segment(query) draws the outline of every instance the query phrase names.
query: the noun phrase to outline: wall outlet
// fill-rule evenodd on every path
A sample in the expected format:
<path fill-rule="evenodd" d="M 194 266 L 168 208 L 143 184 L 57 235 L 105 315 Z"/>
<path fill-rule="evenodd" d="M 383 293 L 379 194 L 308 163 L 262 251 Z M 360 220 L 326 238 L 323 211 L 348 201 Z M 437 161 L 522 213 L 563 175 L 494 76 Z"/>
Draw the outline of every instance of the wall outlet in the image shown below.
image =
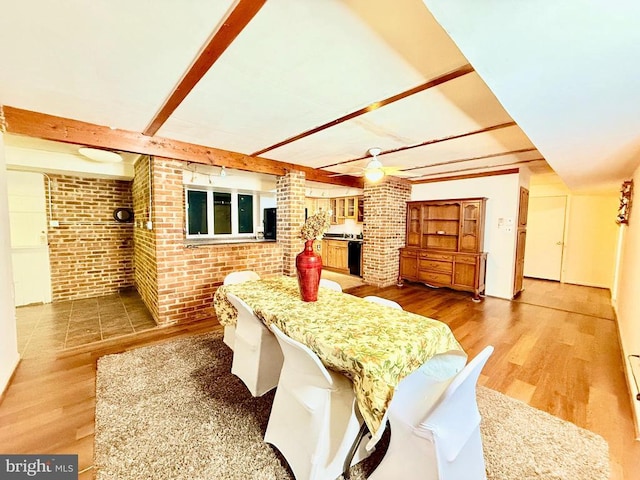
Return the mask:
<path fill-rule="evenodd" d="M 147 221 L 146 223 L 146 227 L 148 230 L 152 230 L 153 226 L 152 221 Z"/>
<path fill-rule="evenodd" d="M 59 221 L 57 220 L 51 220 L 49 225 L 51 226 L 49 227 L 59 227 Z"/>

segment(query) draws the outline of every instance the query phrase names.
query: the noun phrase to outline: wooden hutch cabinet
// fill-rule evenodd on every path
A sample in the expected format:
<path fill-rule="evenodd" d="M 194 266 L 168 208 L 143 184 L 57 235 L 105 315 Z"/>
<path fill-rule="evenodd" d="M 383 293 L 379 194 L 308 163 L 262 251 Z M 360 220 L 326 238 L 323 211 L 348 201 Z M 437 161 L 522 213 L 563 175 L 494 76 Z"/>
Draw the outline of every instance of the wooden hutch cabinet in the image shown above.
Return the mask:
<path fill-rule="evenodd" d="M 421 282 L 429 285 L 473 292 L 473 300 L 479 301 L 485 287 L 486 254 L 483 250 L 483 240 L 486 198 L 468 198 L 447 200 L 407 202 L 406 246 L 400 252 L 399 284 L 403 279 Z"/>

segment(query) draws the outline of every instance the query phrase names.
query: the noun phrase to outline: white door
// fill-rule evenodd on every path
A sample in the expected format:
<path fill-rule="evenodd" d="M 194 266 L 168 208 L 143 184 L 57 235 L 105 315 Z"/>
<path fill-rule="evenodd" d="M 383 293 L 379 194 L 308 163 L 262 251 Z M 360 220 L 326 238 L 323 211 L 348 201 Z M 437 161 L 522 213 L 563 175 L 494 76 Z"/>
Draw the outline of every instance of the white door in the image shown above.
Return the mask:
<path fill-rule="evenodd" d="M 529 197 L 527 236 L 524 265 L 524 276 L 559 281 L 561 276 L 566 207 L 566 196 L 552 196 L 548 197 Z"/>
<path fill-rule="evenodd" d="M 38 303 L 48 303 L 52 301 L 49 256 L 47 237 L 47 221 L 45 187 L 45 179 L 42 174 L 35 173 L 7 171 L 7 177 L 13 273 L 16 306 Z"/>

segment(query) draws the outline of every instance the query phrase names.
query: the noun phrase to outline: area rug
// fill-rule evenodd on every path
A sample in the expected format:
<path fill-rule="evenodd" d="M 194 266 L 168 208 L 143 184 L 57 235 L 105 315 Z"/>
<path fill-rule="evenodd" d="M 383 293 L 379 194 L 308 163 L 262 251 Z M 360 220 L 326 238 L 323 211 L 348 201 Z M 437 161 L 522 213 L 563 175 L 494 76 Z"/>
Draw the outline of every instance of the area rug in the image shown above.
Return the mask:
<path fill-rule="evenodd" d="M 273 399 L 273 391 L 259 398 L 253 398 L 239 379 L 230 374 L 232 353 L 222 342 L 220 335 L 212 333 L 173 341 L 100 358 L 98 362 L 95 445 L 95 466 L 97 480 L 179 480 L 252 479 L 256 480 L 293 479 L 284 459 L 275 448 L 262 441 Z M 478 402 L 483 419 L 481 424 L 488 480 L 600 480 L 609 478 L 608 444 L 601 437 L 490 389 L 478 387 Z M 389 437 L 387 433 L 378 444 L 375 452 L 366 460 L 351 469 L 351 479 L 365 480 L 384 455 Z"/>

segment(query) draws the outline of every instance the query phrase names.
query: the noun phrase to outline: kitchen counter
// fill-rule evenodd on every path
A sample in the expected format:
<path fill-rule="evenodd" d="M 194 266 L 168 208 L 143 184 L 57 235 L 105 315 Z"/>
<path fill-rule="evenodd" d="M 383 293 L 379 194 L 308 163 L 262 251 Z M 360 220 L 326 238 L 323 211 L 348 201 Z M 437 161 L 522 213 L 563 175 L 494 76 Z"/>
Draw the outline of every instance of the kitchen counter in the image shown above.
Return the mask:
<path fill-rule="evenodd" d="M 330 235 L 324 235 L 322 245 L 323 265 L 343 273 L 349 273 L 357 276 L 361 276 L 362 256 L 362 239 L 335 233 L 334 236 Z"/>
<path fill-rule="evenodd" d="M 276 240 L 266 239 L 242 238 L 238 238 L 234 239 L 190 239 L 186 240 L 184 244 L 186 248 L 196 248 L 200 246 L 215 245 L 238 244 L 272 243 L 276 243 Z"/>
<path fill-rule="evenodd" d="M 330 234 L 326 234 L 323 236 L 323 240 L 335 240 L 346 241 L 363 242 L 363 239 L 361 238 L 344 236 L 343 234 L 333 234 L 337 236 L 333 236 Z"/>

